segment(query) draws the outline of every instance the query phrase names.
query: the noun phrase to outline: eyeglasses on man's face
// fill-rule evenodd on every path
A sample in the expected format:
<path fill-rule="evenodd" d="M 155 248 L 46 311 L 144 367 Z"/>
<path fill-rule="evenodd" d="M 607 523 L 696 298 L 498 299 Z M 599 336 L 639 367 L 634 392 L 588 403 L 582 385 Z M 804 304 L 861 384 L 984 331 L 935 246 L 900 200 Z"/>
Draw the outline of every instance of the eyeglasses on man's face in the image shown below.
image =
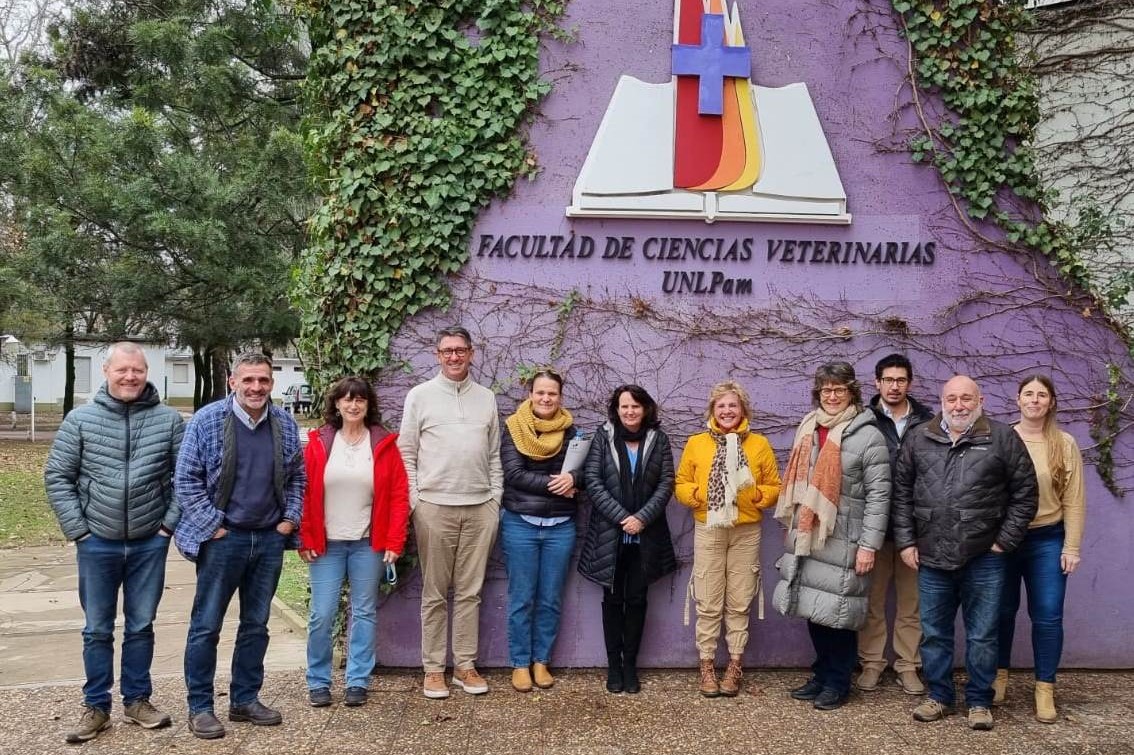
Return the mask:
<path fill-rule="evenodd" d="M 900 387 L 908 385 L 910 381 L 908 377 L 883 377 L 879 379 L 880 383 L 887 386 L 896 386 Z"/>
<path fill-rule="evenodd" d="M 844 386 L 839 386 L 835 387 L 822 387 L 819 392 L 821 396 L 842 397 L 848 395 L 849 389 Z"/>
<path fill-rule="evenodd" d="M 467 356 L 471 352 L 471 348 L 463 347 L 457 347 L 451 348 L 438 349 L 438 353 L 441 357 L 446 358 L 457 357 L 462 358 Z"/>

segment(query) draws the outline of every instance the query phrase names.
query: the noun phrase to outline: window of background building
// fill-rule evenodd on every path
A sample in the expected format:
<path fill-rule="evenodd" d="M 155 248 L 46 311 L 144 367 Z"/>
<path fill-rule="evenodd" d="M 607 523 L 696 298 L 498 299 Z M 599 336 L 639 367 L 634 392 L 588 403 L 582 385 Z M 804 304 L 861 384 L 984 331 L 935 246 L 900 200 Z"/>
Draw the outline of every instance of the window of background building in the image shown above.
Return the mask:
<path fill-rule="evenodd" d="M 175 384 L 187 384 L 189 381 L 189 372 L 187 363 L 174 363 L 172 371 L 172 379 Z"/>
<path fill-rule="evenodd" d="M 91 393 L 91 358 L 76 356 L 74 361 L 75 363 L 75 383 L 74 392 L 78 395 L 87 395 Z"/>

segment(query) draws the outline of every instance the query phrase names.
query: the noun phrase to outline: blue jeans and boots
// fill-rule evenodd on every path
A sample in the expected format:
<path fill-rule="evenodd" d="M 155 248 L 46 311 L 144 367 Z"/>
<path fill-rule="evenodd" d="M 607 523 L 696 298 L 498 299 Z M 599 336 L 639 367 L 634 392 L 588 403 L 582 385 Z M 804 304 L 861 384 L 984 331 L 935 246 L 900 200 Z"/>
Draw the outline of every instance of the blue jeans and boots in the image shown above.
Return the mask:
<path fill-rule="evenodd" d="M 549 665 L 552 647 L 559 631 L 563 590 L 576 537 L 576 528 L 573 520 L 550 526 L 537 526 L 526 521 L 518 514 L 505 510 L 502 515 L 500 535 L 508 573 L 508 625 L 509 661 L 512 668 L 528 668 L 533 662 Z"/>
<path fill-rule="evenodd" d="M 90 534 L 76 543 L 79 580 L 79 599 L 85 615 L 83 634 L 83 658 L 86 681 L 83 690 L 85 705 L 109 713 L 111 708 L 114 673 L 114 628 L 120 588 L 123 600 L 124 628 L 121 656 L 120 692 L 125 706 L 150 698 L 152 691 L 150 671 L 154 648 L 153 623 L 164 587 L 166 562 L 170 538 L 159 535 L 135 540 L 109 540 Z"/>
<path fill-rule="evenodd" d="M 918 581 L 922 630 L 921 654 L 929 698 L 951 708 L 956 703 L 953 677 L 954 655 L 954 625 L 958 607 L 962 612 L 965 635 L 965 664 L 968 676 L 965 688 L 965 699 L 969 708 L 989 708 L 992 702 L 992 684 L 996 671 L 998 622 L 1005 575 L 1005 555 L 989 552 L 971 560 L 958 570 L 948 571 L 921 565 L 918 571 Z"/>
<path fill-rule="evenodd" d="M 309 690 L 330 688 L 332 672 L 332 634 L 339 607 L 339 597 L 344 578 L 348 581 L 350 593 L 350 624 L 348 628 L 347 659 L 345 681 L 347 688 L 368 689 L 370 676 L 376 664 L 376 604 L 382 559 L 372 548 L 368 538 L 351 541 L 328 541 L 326 552 L 309 564 L 311 598 L 308 630 L 306 683 Z"/>
<path fill-rule="evenodd" d="M 236 708 L 258 705 L 258 695 L 263 683 L 265 655 L 269 639 L 267 626 L 273 597 L 281 574 L 285 537 L 272 528 L 245 530 L 232 528 L 225 536 L 202 543 L 196 564 L 197 586 L 190 621 L 184 663 L 190 717 L 213 709 L 217 646 L 226 611 L 234 595 L 239 592 L 240 616 L 232 660 L 229 702 L 231 719 Z"/>
<path fill-rule="evenodd" d="M 1061 558 L 1064 541 L 1064 525 L 1060 523 L 1030 529 L 1018 549 L 1005 557 L 1005 583 L 999 615 L 998 669 L 1011 668 L 1011 655 L 1017 615 L 1021 599 L 1021 582 L 1026 589 L 1028 614 L 1031 620 L 1031 638 L 1034 657 L 1035 680 L 1054 684 L 1062 653 L 1063 639 L 1063 609 L 1067 577 L 1062 571 Z"/>

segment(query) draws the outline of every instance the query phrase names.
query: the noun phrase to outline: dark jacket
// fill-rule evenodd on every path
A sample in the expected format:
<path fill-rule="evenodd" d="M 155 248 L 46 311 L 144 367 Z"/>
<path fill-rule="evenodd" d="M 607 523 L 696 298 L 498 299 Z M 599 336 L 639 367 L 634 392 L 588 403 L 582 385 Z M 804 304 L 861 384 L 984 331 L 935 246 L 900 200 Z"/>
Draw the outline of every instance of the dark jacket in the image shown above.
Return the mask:
<path fill-rule="evenodd" d="M 909 404 L 909 413 L 904 434 L 899 438 L 895 423 L 891 418 L 887 416 L 881 406 L 881 397 L 877 395 L 870 400 L 870 407 L 874 413 L 877 427 L 881 431 L 887 442 L 892 477 L 896 470 L 897 459 L 903 440 L 910 437 L 916 428 L 933 417 L 933 411 L 907 394 L 907 400 Z M 886 541 L 893 541 L 893 518 L 891 517 L 886 536 Z"/>
<path fill-rule="evenodd" d="M 621 493 L 619 462 L 613 444 L 614 428 L 608 421 L 595 433 L 584 469 L 585 487 L 592 506 L 586 534 L 578 565 L 578 572 L 584 577 L 608 589 L 613 586 L 616 566 L 623 533 L 620 522 L 631 513 L 620 503 Z M 643 464 L 643 488 L 653 492 L 639 511 L 634 513 L 645 525 L 640 534 L 641 565 L 649 583 L 677 570 L 677 564 L 666 516 L 666 507 L 673 493 L 675 477 L 672 454 L 668 438 L 661 430 L 650 430 L 641 444 L 639 464 Z"/>
<path fill-rule="evenodd" d="M 173 473 L 185 426 L 178 412 L 162 404 L 156 388 L 148 382 L 137 400 L 125 404 L 109 394 L 105 384 L 89 403 L 75 409 L 65 417 L 50 451 L 45 470 L 46 492 L 66 538 L 72 541 L 91 533 L 106 539 L 131 540 L 154 536 L 163 525 L 172 532 L 178 523 L 179 509 L 174 500 Z"/>
<path fill-rule="evenodd" d="M 1006 552 L 1014 550 L 1023 539 L 1038 507 L 1038 491 L 1034 467 L 1023 441 L 1011 427 L 983 416 L 954 444 L 941 426 L 942 417 L 939 413 L 908 437 L 902 448 L 895 473 L 893 507 L 895 546 L 900 550 L 916 545 L 922 565 L 945 570 L 959 570 L 970 560 L 990 550 L 994 543 Z"/>
<path fill-rule="evenodd" d="M 545 460 L 535 460 L 521 453 L 516 446 L 506 425 L 501 432 L 501 461 L 504 477 L 503 508 L 516 514 L 540 517 L 574 516 L 577 508 L 576 499 L 550 493 L 547 486 L 551 475 L 559 474 L 562 469 L 569 441 L 576 436 L 574 426 L 565 429 L 563 445 L 557 454 Z M 581 470 L 573 473 L 576 489 L 580 486 L 583 475 Z"/>

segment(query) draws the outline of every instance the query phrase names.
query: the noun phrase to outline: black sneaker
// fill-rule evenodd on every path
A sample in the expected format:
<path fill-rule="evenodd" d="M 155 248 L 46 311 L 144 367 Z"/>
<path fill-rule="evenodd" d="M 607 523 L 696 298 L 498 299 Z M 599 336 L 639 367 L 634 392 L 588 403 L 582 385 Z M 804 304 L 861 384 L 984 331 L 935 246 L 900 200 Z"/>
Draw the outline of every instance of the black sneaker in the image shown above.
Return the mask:
<path fill-rule="evenodd" d="M 248 722 L 258 726 L 270 726 L 282 723 L 282 716 L 280 712 L 267 707 L 257 700 L 256 700 L 248 704 L 229 707 L 229 720 L 235 722 Z"/>
<path fill-rule="evenodd" d="M 309 702 L 311 706 L 317 708 L 329 706 L 333 702 L 329 688 L 322 687 L 309 690 Z"/>
<path fill-rule="evenodd" d="M 793 699 L 807 701 L 815 700 L 823 690 L 823 685 L 814 678 L 810 678 L 805 684 L 790 691 L 790 695 Z"/>
<path fill-rule="evenodd" d="M 846 702 L 848 696 L 840 693 L 832 689 L 823 689 L 818 696 L 814 697 L 813 706 L 816 710 L 829 711 L 842 707 Z"/>
<path fill-rule="evenodd" d="M 349 707 L 356 707 L 365 705 L 368 698 L 368 692 L 367 688 L 356 686 L 351 686 L 346 689 L 344 700 L 344 704 Z"/>

